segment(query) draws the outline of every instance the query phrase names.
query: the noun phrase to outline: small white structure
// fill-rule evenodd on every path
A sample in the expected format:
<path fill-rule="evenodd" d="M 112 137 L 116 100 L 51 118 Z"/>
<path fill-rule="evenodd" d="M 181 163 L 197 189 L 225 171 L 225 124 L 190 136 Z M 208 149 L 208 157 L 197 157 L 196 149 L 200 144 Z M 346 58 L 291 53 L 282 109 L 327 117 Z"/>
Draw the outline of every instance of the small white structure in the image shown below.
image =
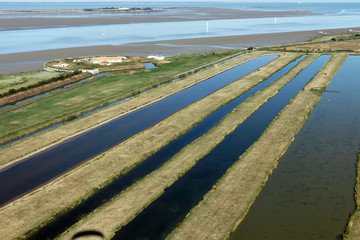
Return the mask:
<path fill-rule="evenodd" d="M 165 59 L 165 56 L 155 55 L 157 56 L 154 55 L 150 55 L 152 56 L 148 56 L 147 58 L 151 58 L 161 61 Z"/>
<path fill-rule="evenodd" d="M 127 58 L 125 57 L 120 56 L 118 57 L 102 57 L 92 58 L 90 62 L 95 64 L 106 65 L 111 65 L 112 63 L 116 63 L 124 61 L 122 60 Z"/>
<path fill-rule="evenodd" d="M 80 59 L 74 59 L 73 62 L 80 62 L 89 61 L 92 59 L 88 58 L 82 58 Z"/>
<path fill-rule="evenodd" d="M 66 67 L 70 64 L 62 63 L 63 62 L 60 63 L 52 66 L 57 67 Z"/>
<path fill-rule="evenodd" d="M 80 69 L 81 72 L 86 72 L 90 73 L 94 75 L 94 74 L 98 74 L 99 73 L 99 69 Z"/>

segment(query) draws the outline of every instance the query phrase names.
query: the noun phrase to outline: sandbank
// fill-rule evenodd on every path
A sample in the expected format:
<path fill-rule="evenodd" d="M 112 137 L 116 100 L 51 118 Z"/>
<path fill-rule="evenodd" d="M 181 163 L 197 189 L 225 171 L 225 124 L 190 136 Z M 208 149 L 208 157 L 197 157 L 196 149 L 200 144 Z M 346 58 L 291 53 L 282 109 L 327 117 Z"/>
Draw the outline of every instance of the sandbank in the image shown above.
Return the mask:
<path fill-rule="evenodd" d="M 32 11 L 14 11 L 4 10 L 0 11 L 0 31 L 39 28 L 66 27 L 116 24 L 120 24 L 158 22 L 197 21 L 207 20 L 230 19 L 261 18 L 274 17 L 317 15 L 319 14 L 309 11 L 261 11 L 249 10 L 231 9 L 208 7 L 175 7 L 173 8 L 164 8 L 148 12 L 132 13 L 134 12 L 124 13 L 86 13 L 81 10 L 54 10 Z"/>
<path fill-rule="evenodd" d="M 110 45 L 83 47 L 27 52 L 0 55 L 0 73 L 4 74 L 21 72 L 25 71 L 42 69 L 43 63 L 56 59 L 72 57 L 99 55 L 122 55 L 145 56 L 156 54 L 168 56 L 189 53 L 193 53 L 219 50 L 223 48 L 241 48 L 278 45 L 285 44 L 289 44 L 307 41 L 317 36 L 321 35 L 318 29 L 313 31 L 306 31 L 278 33 L 247 35 L 187 39 L 159 41 L 120 45 Z M 349 29 L 333 29 L 329 30 L 322 30 L 329 35 L 332 35 L 349 33 Z M 355 29 L 360 31 L 360 28 Z"/>

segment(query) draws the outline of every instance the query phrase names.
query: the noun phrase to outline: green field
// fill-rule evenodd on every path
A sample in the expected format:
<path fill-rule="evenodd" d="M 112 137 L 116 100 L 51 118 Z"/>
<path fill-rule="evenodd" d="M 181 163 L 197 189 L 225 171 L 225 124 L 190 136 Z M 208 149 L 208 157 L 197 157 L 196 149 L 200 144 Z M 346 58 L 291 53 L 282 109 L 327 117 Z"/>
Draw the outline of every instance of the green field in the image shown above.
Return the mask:
<path fill-rule="evenodd" d="M 1 74 L 0 77 L 0 92 L 1 94 L 7 92 L 11 89 L 17 89 L 23 87 L 25 87 L 29 85 L 34 84 L 40 81 L 49 79 L 53 77 L 56 77 L 62 74 L 61 72 L 38 71 L 31 71 L 31 72 L 9 75 L 11 74 Z"/>
<path fill-rule="evenodd" d="M 114 72 L 99 80 L 57 95 L 33 104 L 0 115 L 0 143 L 2 143 L 19 137 L 55 123 L 73 119 L 85 112 L 108 104 L 114 101 L 134 95 L 163 83 L 169 82 L 172 79 L 191 73 L 205 65 L 218 61 L 238 51 L 223 51 L 215 53 L 205 53 L 179 56 L 169 58 L 170 63 L 161 65 L 159 68 L 148 71 L 142 70 L 132 75 L 124 72 Z"/>

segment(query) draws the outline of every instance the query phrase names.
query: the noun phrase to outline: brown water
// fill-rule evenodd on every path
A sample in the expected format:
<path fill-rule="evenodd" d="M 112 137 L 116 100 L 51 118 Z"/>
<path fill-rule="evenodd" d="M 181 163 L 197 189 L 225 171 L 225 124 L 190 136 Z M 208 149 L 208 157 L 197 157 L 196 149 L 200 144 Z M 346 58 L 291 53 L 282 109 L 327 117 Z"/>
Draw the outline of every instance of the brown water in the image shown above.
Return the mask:
<path fill-rule="evenodd" d="M 280 161 L 278 167 L 271 176 L 258 198 L 254 203 L 245 219 L 229 238 L 233 240 L 242 239 L 250 240 L 261 239 L 295 239 L 323 239 L 327 240 L 341 238 L 348 220 L 349 215 L 355 208 L 353 199 L 355 180 L 355 169 L 360 136 L 360 78 L 357 72 L 360 65 L 360 56 L 350 56 L 333 79 L 327 90 L 338 90 L 340 93 L 326 92 L 308 120 L 285 155 Z"/>

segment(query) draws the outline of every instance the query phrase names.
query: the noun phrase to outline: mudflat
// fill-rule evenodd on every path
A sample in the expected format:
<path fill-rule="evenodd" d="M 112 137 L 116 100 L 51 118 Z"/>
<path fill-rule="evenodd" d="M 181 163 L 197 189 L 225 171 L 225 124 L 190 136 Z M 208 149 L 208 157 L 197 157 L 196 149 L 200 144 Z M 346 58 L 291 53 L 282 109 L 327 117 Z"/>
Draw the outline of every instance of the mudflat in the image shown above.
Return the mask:
<path fill-rule="evenodd" d="M 319 15 L 310 11 L 261 11 L 249 10 L 231 9 L 208 7 L 175 7 L 169 8 L 154 9 L 153 11 L 139 12 L 123 12 L 101 13 L 87 12 L 82 9 L 72 10 L 34 10 L 26 11 L 4 10 L 0 11 L 2 18 L 0 22 L 0 31 L 36 28 L 65 27 L 95 25 L 120 24 L 152 22 L 165 22 L 188 21 L 231 19 L 260 18 L 273 17 L 297 16 L 312 15 Z"/>
<path fill-rule="evenodd" d="M 0 55 L 0 73 L 15 73 L 25 71 L 42 69 L 43 64 L 54 59 L 73 57 L 99 55 L 119 55 L 146 56 L 156 54 L 168 56 L 190 53 L 194 53 L 218 50 L 222 48 L 242 48 L 279 45 L 284 44 L 289 44 L 307 41 L 317 36 L 321 35 L 317 29 L 313 31 L 305 31 L 277 33 L 263 34 L 245 35 L 218 37 L 200 38 L 173 40 L 159 41 L 120 45 L 108 45 L 70 48 L 39 51 L 17 53 Z M 325 32 L 329 35 L 333 35 L 349 33 L 349 29 L 332 29 Z M 360 28 L 353 28 L 353 30 L 360 30 Z"/>

